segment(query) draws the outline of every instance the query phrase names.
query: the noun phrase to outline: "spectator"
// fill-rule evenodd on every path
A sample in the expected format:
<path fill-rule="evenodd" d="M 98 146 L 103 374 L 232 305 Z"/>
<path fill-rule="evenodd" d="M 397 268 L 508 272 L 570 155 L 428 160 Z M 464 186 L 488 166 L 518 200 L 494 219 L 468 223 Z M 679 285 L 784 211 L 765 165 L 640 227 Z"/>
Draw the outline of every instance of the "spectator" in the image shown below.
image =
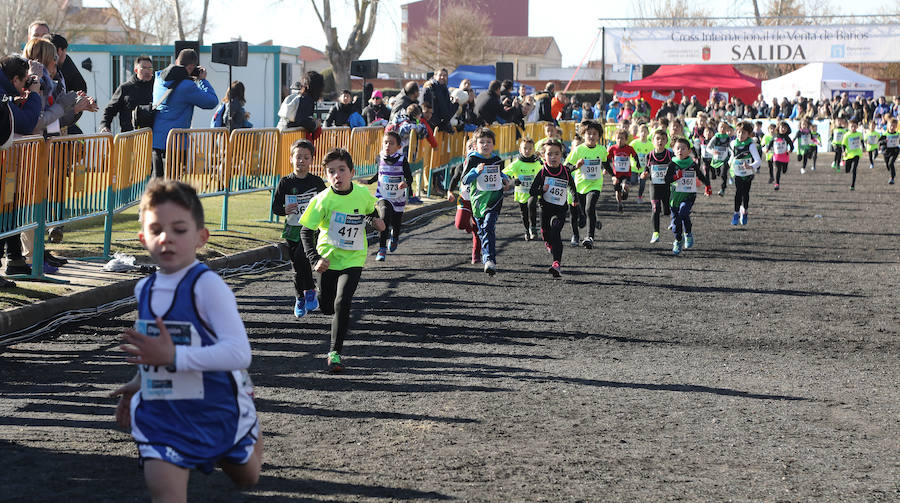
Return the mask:
<path fill-rule="evenodd" d="M 103 111 L 103 116 L 100 123 L 100 132 L 111 132 L 112 121 L 117 114 L 121 132 L 133 131 L 134 127 L 132 123 L 132 112 L 137 106 L 151 104 L 152 100 L 153 80 L 154 75 L 152 61 L 149 56 L 139 56 L 135 61 L 133 74 L 129 80 L 119 86 L 113 94 L 110 101 Z"/>
<path fill-rule="evenodd" d="M 506 122 L 506 118 L 503 106 L 500 101 L 500 82 L 496 80 L 492 80 L 489 85 L 488 89 L 479 94 L 475 100 L 474 110 L 478 120 L 478 124 L 484 126 L 489 126 L 495 122 Z"/>
<path fill-rule="evenodd" d="M 406 111 L 410 104 L 418 103 L 419 93 L 419 87 L 417 83 L 413 81 L 410 81 L 405 84 L 402 92 L 395 97 L 396 101 L 391 110 L 391 122 L 394 122 L 397 115 Z"/>
<path fill-rule="evenodd" d="M 605 122 L 617 122 L 618 120 L 621 108 L 621 103 L 617 101 L 613 100 L 610 103 L 605 115 Z"/>
<path fill-rule="evenodd" d="M 325 127 L 341 127 L 350 125 L 350 115 L 355 111 L 352 102 L 352 95 L 349 90 L 342 90 L 338 98 L 338 102 L 333 105 L 325 119 Z"/>
<path fill-rule="evenodd" d="M 372 94 L 368 104 L 362 111 L 362 115 L 368 125 L 384 125 L 390 118 L 390 111 L 384 103 L 383 94 L 380 90 L 375 90 Z"/>
<path fill-rule="evenodd" d="M 313 134 L 321 128 L 321 122 L 314 117 L 316 104 L 321 98 L 324 87 L 324 80 L 321 74 L 315 71 L 308 71 L 301 80 L 293 84 L 291 88 L 291 94 L 286 97 L 280 106 L 279 115 L 278 129 L 282 131 L 286 129 L 300 127 Z"/>
<path fill-rule="evenodd" d="M 564 120 L 563 111 L 565 107 L 568 102 L 568 100 L 565 94 L 561 92 L 557 92 L 551 100 L 551 115 L 555 121 Z"/>
<path fill-rule="evenodd" d="M 687 106 L 685 107 L 684 111 L 684 115 L 689 118 L 693 118 L 697 116 L 697 113 L 701 111 L 701 106 L 696 96 L 697 95 L 692 95 Z"/>
<path fill-rule="evenodd" d="M 153 160 L 154 176 L 162 178 L 165 174 L 166 143 L 169 131 L 176 128 L 189 128 L 192 122 L 194 106 L 204 109 L 212 109 L 216 107 L 218 99 L 211 85 L 206 79 L 207 71 L 199 65 L 199 55 L 192 49 L 184 49 L 178 55 L 174 64 L 156 73 L 153 89 L 153 103 L 159 103 L 153 125 Z"/>
<path fill-rule="evenodd" d="M 93 99 L 73 91 L 67 92 L 61 82 L 57 82 L 54 77 L 58 75 L 57 62 L 58 55 L 55 46 L 47 40 L 42 38 L 33 38 L 26 44 L 23 53 L 26 58 L 32 61 L 32 73 L 41 75 L 42 114 L 34 128 L 33 134 L 56 135 L 64 134 L 68 126 L 74 123 L 75 117 L 78 113 L 88 110 L 93 111 L 97 109 L 96 105 Z"/>
<path fill-rule="evenodd" d="M 552 113 L 551 106 L 552 98 L 555 92 L 555 84 L 549 81 L 545 86 L 545 90 L 541 93 L 535 96 L 536 105 L 538 110 L 538 121 L 556 122 Z"/>
<path fill-rule="evenodd" d="M 447 86 L 448 72 L 443 68 L 436 72 L 432 80 L 429 81 L 430 85 L 423 94 L 423 102 L 431 105 L 433 111 L 433 115 L 429 121 L 430 126 L 435 130 L 439 130 L 447 132 L 453 132 L 449 121 L 456 111 L 457 105 L 451 101 Z"/>
<path fill-rule="evenodd" d="M 686 116 L 686 110 L 689 104 L 689 100 L 687 96 L 682 95 L 680 102 L 677 106 L 677 110 L 676 115 L 679 116 Z"/>
<path fill-rule="evenodd" d="M 58 49 L 57 65 L 60 75 L 60 79 L 65 81 L 65 88 L 66 92 L 86 93 L 87 89 L 86 83 L 73 61 L 67 55 L 68 42 L 61 35 L 56 35 L 51 38 L 51 42 Z M 50 29 L 48 24 L 42 20 L 36 20 L 29 25 L 27 42 L 34 38 L 45 38 L 50 36 Z M 74 117 L 72 122 L 69 127 L 69 134 L 80 134 L 83 132 L 75 124 L 80 116 L 80 113 Z"/>
<path fill-rule="evenodd" d="M 42 101 L 40 93 L 40 80 L 38 76 L 29 72 L 30 66 L 28 60 L 16 55 L 0 58 L 0 99 L 9 96 L 15 101 L 9 104 L 9 108 L 12 113 L 15 125 L 12 133 L 18 135 L 28 135 L 35 129 L 42 110 Z M 7 259 L 5 275 L 28 274 L 32 272 L 25 262 L 22 247 L 22 243 L 19 234 L 0 239 L 0 257 L 5 251 Z M 0 276 L 0 288 L 10 288 L 15 287 L 15 283 Z M 8 230 L 0 227 L 0 231 Z"/>
<path fill-rule="evenodd" d="M 211 127 L 224 127 L 228 128 L 229 133 L 235 129 L 244 128 L 252 128 L 252 123 L 249 121 L 250 113 L 245 111 L 245 87 L 243 83 L 239 81 L 234 81 L 227 91 L 225 96 L 214 114 Z"/>

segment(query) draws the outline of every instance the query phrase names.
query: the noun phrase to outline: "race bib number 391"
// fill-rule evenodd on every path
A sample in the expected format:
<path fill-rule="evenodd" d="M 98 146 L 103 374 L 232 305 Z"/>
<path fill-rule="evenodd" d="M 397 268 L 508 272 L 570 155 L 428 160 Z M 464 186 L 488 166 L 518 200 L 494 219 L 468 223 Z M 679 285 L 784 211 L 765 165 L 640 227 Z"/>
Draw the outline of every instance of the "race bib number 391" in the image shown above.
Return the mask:
<path fill-rule="evenodd" d="M 600 169 L 601 165 L 601 161 L 598 159 L 584 159 L 583 165 L 581 169 L 582 174 L 585 180 L 596 180 L 600 178 L 601 174 Z"/>
<path fill-rule="evenodd" d="M 204 392 L 202 371 L 187 371 L 177 372 L 171 367 L 140 365 L 141 379 L 141 395 L 143 400 L 161 400 L 204 399 Z M 168 331 L 173 342 L 177 346 L 202 346 L 199 335 L 190 322 L 164 321 L 165 326 Z M 155 320 L 136 320 L 135 325 L 135 330 L 150 337 L 159 337 L 160 332 Z"/>

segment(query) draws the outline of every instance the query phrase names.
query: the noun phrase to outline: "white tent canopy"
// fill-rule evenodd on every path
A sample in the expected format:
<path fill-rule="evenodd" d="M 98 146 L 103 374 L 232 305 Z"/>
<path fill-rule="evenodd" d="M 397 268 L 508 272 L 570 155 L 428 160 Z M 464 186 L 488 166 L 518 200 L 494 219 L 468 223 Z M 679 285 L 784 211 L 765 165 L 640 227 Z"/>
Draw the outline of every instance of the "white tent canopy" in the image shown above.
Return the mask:
<path fill-rule="evenodd" d="M 760 87 L 765 100 L 770 101 L 774 98 L 793 98 L 798 91 L 804 97 L 816 100 L 829 99 L 835 94 L 847 92 L 850 98 L 860 95 L 866 97 L 872 97 L 877 98 L 884 95 L 885 89 L 884 83 L 853 71 L 837 63 L 811 63 L 795 71 L 774 79 L 763 81 Z"/>

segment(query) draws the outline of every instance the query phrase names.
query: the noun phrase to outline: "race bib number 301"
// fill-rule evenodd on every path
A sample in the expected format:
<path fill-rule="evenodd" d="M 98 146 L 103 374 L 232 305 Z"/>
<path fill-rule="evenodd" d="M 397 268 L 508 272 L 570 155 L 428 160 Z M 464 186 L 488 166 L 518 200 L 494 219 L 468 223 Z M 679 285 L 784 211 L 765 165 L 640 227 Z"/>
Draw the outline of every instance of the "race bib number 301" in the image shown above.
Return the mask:
<path fill-rule="evenodd" d="M 163 400 L 204 399 L 204 392 L 202 371 L 187 371 L 177 372 L 171 367 L 140 365 L 141 377 L 141 395 L 143 400 Z M 189 346 L 194 347 L 202 345 L 199 335 L 190 322 L 166 321 L 164 323 L 175 346 Z M 150 337 L 158 337 L 160 332 L 155 320 L 136 320 L 135 325 L 135 330 Z"/>
<path fill-rule="evenodd" d="M 333 212 L 329 225 L 328 232 L 328 238 L 330 243 L 336 247 L 344 250 L 359 251 L 364 250 L 366 237 L 365 232 L 365 216 L 356 214 L 351 215 L 339 212 Z"/>

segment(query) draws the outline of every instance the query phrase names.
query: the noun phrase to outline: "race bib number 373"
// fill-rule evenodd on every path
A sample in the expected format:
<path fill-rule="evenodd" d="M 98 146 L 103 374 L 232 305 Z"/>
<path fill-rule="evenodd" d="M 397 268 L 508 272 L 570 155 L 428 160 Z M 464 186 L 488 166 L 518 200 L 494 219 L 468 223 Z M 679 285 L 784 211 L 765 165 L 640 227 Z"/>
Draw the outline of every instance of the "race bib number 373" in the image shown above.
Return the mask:
<path fill-rule="evenodd" d="M 204 393 L 202 372 L 196 371 L 187 371 L 177 372 L 170 367 L 145 365 L 140 365 L 141 379 L 141 395 L 143 400 L 161 400 L 204 399 Z M 202 346 L 199 335 L 190 322 L 170 321 L 164 321 L 165 326 L 168 331 L 173 342 L 177 346 Z M 154 320 L 137 320 L 135 324 L 135 330 L 150 337 L 159 337 L 160 331 Z"/>

